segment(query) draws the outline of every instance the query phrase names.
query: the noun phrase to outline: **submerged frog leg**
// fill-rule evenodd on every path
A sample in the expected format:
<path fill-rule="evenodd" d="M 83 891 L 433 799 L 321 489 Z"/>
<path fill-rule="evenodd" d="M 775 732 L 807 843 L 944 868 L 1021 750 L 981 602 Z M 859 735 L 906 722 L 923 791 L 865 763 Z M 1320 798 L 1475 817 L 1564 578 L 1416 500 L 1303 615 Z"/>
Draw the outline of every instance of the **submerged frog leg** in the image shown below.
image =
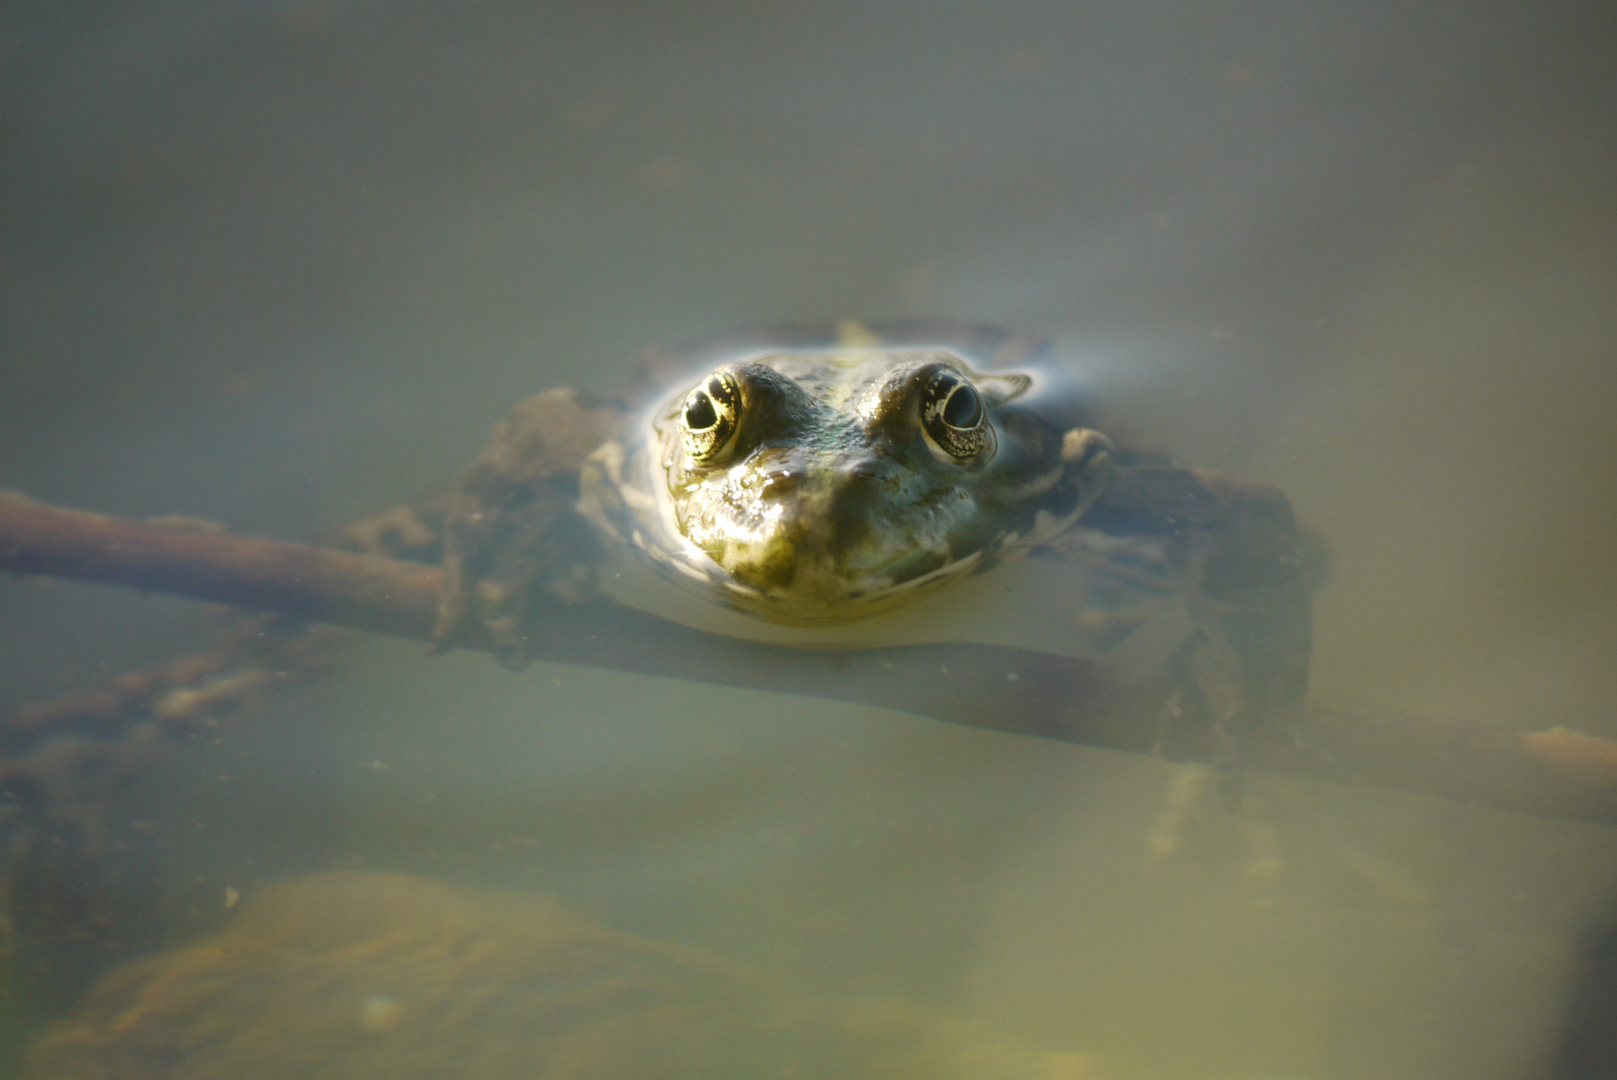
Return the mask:
<path fill-rule="evenodd" d="M 1140 607 L 1139 597 L 1182 611 L 1186 634 L 1165 665 L 1169 683 L 1153 745 L 1157 756 L 1184 763 L 1150 838 L 1149 848 L 1160 857 L 1180 853 L 1191 843 L 1186 835 L 1207 813 L 1202 804 L 1221 792 L 1226 807 L 1241 803 L 1244 771 L 1263 743 L 1298 741 L 1311 647 L 1311 611 L 1315 560 L 1285 498 L 1276 490 L 1158 461 L 1126 461 L 1083 525 L 1110 537 L 1100 600 L 1114 594 L 1136 598 L 1130 606 L 1105 605 L 1108 618 Z M 1259 817 L 1248 822 L 1250 875 L 1266 891 L 1272 887 L 1281 862 L 1274 829 Z M 1080 614 L 1080 624 L 1099 617 L 1088 611 Z"/>
<path fill-rule="evenodd" d="M 578 470 L 584 458 L 619 428 L 622 414 L 613 406 L 588 403 L 573 391 L 562 389 L 535 394 L 521 401 L 495 428 L 490 442 L 459 483 L 450 503 L 443 531 L 445 587 L 433 636 L 433 651 L 444 651 L 474 618 L 491 637 L 501 662 L 512 669 L 523 666 L 522 631 L 532 588 L 545 585 L 569 599 L 576 599 L 596 557 L 592 535 L 576 513 Z"/>
<path fill-rule="evenodd" d="M 1276 489 L 1156 461 L 1131 464 L 1127 459 L 1083 523 L 1085 527 L 1132 541 L 1139 551 L 1147 539 L 1160 547 L 1161 557 L 1149 568 L 1150 576 L 1167 582 L 1184 607 L 1191 630 L 1167 672 L 1176 686 L 1156 744 L 1165 757 L 1208 761 L 1229 772 L 1247 760 L 1255 739 L 1295 740 L 1306 688 L 1311 645 L 1313 575 L 1307 537 L 1296 523 L 1288 500 Z"/>

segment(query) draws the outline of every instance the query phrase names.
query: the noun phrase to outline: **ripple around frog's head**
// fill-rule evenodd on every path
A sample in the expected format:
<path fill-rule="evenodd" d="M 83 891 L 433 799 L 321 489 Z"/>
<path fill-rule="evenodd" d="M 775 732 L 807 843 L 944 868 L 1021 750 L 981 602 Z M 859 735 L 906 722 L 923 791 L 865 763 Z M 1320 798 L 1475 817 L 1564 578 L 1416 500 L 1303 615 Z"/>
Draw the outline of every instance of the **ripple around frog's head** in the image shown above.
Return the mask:
<path fill-rule="evenodd" d="M 1110 470 L 1110 445 L 1095 433 L 1066 431 L 1026 404 L 1035 381 L 1029 372 L 974 373 L 959 357 L 945 351 L 844 351 L 769 355 L 726 364 L 695 381 L 657 409 L 642 427 L 643 440 L 607 453 L 585 474 L 585 494 L 619 534 L 636 542 L 678 579 L 715 591 L 724 603 L 773 621 L 801 625 L 837 623 L 875 614 L 984 565 L 1002 552 L 1039 543 L 1069 526 L 1098 495 Z"/>

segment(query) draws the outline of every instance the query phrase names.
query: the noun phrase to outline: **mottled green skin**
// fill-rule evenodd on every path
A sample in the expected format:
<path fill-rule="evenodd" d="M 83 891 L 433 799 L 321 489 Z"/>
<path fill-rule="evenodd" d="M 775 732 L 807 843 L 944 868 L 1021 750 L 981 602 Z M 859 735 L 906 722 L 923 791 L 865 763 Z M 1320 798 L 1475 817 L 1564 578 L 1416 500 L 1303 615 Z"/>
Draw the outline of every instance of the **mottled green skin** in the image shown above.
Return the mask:
<path fill-rule="evenodd" d="M 628 417 L 623 435 L 606 443 L 585 462 L 581 475 L 581 508 L 601 529 L 644 550 L 672 579 L 702 590 L 728 605 L 781 624 L 810 625 L 849 621 L 888 609 L 1011 553 L 1049 540 L 1072 526 L 1102 490 L 1111 469 L 1112 451 L 1105 437 L 1073 423 L 1076 409 L 1037 366 L 980 371 L 951 348 L 875 348 L 874 338 L 845 333 L 852 345 L 809 351 L 781 351 L 718 357 L 715 366 L 670 381 L 651 409 Z M 987 450 L 969 460 L 954 460 L 926 439 L 921 418 L 921 388 L 942 368 L 968 378 L 983 398 L 990 430 Z M 733 452 L 717 465 L 695 461 L 682 440 L 685 396 L 714 370 L 734 373 L 747 390 Z"/>

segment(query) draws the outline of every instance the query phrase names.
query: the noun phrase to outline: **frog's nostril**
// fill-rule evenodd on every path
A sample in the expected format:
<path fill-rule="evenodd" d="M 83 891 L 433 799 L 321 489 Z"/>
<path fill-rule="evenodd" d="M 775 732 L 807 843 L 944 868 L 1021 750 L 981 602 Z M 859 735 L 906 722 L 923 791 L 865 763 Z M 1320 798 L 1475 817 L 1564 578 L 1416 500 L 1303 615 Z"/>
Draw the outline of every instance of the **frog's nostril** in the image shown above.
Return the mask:
<path fill-rule="evenodd" d="M 837 492 L 842 499 L 858 499 L 874 497 L 879 491 L 885 472 L 879 463 L 871 461 L 859 461 L 840 468 L 836 486 Z"/>
<path fill-rule="evenodd" d="M 800 483 L 799 475 L 788 470 L 777 470 L 764 474 L 759 493 L 763 499 L 780 499 L 795 491 Z"/>
<path fill-rule="evenodd" d="M 887 475 L 878 462 L 861 461 L 844 465 L 838 469 L 827 512 L 839 534 L 850 528 L 858 528 L 881 503 L 883 498 L 883 479 Z"/>

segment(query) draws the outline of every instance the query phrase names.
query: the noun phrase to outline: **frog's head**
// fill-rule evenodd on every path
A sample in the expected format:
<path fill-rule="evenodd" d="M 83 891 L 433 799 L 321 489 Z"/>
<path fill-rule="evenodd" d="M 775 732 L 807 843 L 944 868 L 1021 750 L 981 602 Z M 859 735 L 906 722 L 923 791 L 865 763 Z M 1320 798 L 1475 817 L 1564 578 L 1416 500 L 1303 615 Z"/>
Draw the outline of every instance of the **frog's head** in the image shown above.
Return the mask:
<path fill-rule="evenodd" d="M 840 622 L 882 610 L 984 564 L 1006 549 L 1034 545 L 1067 528 L 1096 499 L 1111 469 L 1111 445 L 1098 433 L 1053 422 L 1028 403 L 1035 380 L 1029 373 L 975 373 L 956 355 L 938 351 L 865 351 L 768 356 L 718 367 L 673 399 L 653 418 L 647 465 L 653 501 L 664 521 L 652 532 L 678 540 L 684 552 L 653 551 L 690 578 L 718 587 L 729 604 L 777 622 L 801 624 Z"/>

